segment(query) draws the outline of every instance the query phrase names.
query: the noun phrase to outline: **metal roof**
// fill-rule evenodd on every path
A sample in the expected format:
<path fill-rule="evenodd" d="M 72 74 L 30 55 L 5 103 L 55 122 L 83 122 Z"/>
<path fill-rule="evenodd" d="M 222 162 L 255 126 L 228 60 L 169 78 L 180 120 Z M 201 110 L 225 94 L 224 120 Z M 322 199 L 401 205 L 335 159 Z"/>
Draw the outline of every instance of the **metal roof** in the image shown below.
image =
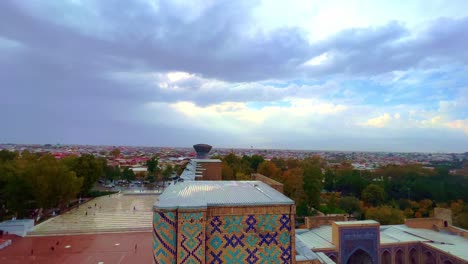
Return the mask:
<path fill-rule="evenodd" d="M 296 254 L 297 252 L 296 259 L 297 260 L 302 260 L 300 261 L 309 260 L 313 260 L 317 259 L 317 257 L 316 253 L 311 250 L 308 246 L 299 239 L 297 239 L 298 238 L 296 234 Z"/>
<path fill-rule="evenodd" d="M 445 252 L 449 254 L 468 261 L 468 239 L 461 236 L 452 234 L 448 232 L 442 231 L 438 232 L 433 230 L 416 228 L 412 228 L 405 225 L 388 225 L 380 227 L 380 243 L 381 245 L 396 243 L 422 243 L 427 246 L 432 247 Z M 305 244 L 310 249 L 321 249 L 325 248 L 330 249 L 334 249 L 335 247 L 332 242 L 332 225 L 327 225 L 317 228 L 309 229 L 296 229 L 296 238 Z M 369 221 L 360 221 L 353 224 L 360 223 Z M 369 223 L 373 223 L 372 219 Z M 354 222 L 349 222 L 350 224 Z"/>
<path fill-rule="evenodd" d="M 340 226 L 357 225 L 363 225 L 376 224 L 380 224 L 376 221 L 372 220 L 361 220 L 357 221 L 337 221 L 334 223 Z"/>
<path fill-rule="evenodd" d="M 295 203 L 286 196 L 260 181 L 190 181 L 188 182 L 182 182 L 171 185 L 163 192 L 154 206 L 155 209 L 197 208 L 202 208 L 210 206 L 224 206 L 229 205 L 233 206 L 246 205 L 269 205 L 284 204 L 291 205 Z"/>
<path fill-rule="evenodd" d="M 311 229 L 312 230 L 302 229 L 296 230 L 296 238 L 298 238 L 305 244 L 306 244 L 309 249 L 317 249 L 328 248 L 332 249 L 336 247 L 332 243 L 332 226 L 320 226 L 322 227 Z"/>
<path fill-rule="evenodd" d="M 421 242 L 427 246 L 429 246 L 438 249 L 447 253 L 468 261 L 468 239 L 461 236 L 455 235 L 445 231 L 438 232 L 433 230 L 416 228 L 412 228 L 405 225 L 396 225 L 392 226 L 387 226 L 381 230 L 381 235 L 384 234 L 388 237 L 390 237 L 396 241 L 387 243 L 404 242 Z M 381 243 L 384 243 L 381 239 Z"/>
<path fill-rule="evenodd" d="M 223 162 L 219 159 L 192 159 L 192 161 L 199 163 L 218 163 Z"/>

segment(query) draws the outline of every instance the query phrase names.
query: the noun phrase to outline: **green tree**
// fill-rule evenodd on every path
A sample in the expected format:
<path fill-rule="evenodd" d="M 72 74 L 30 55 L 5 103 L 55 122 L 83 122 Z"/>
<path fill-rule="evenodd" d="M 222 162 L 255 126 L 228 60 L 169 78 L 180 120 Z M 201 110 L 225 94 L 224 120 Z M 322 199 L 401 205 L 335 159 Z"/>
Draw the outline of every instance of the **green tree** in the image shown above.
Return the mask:
<path fill-rule="evenodd" d="M 366 220 L 367 219 L 375 220 L 377 221 L 382 225 L 388 225 L 403 224 L 404 222 L 404 214 L 401 210 L 384 205 L 385 206 L 376 207 L 372 207 L 368 209 L 365 213 Z"/>
<path fill-rule="evenodd" d="M 320 201 L 320 195 L 322 188 L 322 184 L 323 176 L 319 164 L 315 164 L 309 161 L 305 161 L 303 165 L 303 188 L 305 195 L 305 201 L 311 213 L 313 213 L 312 208 L 318 208 Z"/>
<path fill-rule="evenodd" d="M 231 153 L 227 155 L 222 159 L 223 163 L 230 167 L 232 170 L 232 175 L 235 179 L 235 176 L 239 173 L 246 174 L 244 175 L 249 175 L 252 173 L 252 169 L 250 167 L 250 161 L 247 157 L 242 159 L 238 157 L 235 154 Z M 231 178 L 230 170 L 225 169 L 225 173 L 228 173 L 223 176 L 223 177 L 227 178 Z"/>
<path fill-rule="evenodd" d="M 162 175 L 163 181 L 167 181 L 170 180 L 171 174 L 173 173 L 174 169 L 172 166 L 173 165 L 168 164 L 168 166 L 167 164 L 162 172 Z"/>
<path fill-rule="evenodd" d="M 86 194 L 92 189 L 95 183 L 100 177 L 104 175 L 105 165 L 101 160 L 90 154 L 84 154 L 79 157 L 75 157 L 73 156 L 63 159 L 63 161 L 71 170 L 75 172 L 77 177 L 83 178 L 83 182 L 81 190 L 81 193 Z"/>
<path fill-rule="evenodd" d="M 15 160 L 2 163 L 0 163 L 0 191 L 2 202 L 6 207 L 9 211 L 17 212 L 19 217 L 23 216 L 25 211 L 29 206 L 30 201 L 34 201 L 34 197 L 32 195 L 33 186 L 30 179 L 24 171 L 24 165 L 25 163 L 18 160 Z"/>
<path fill-rule="evenodd" d="M 156 175 L 155 174 L 158 168 L 158 161 L 159 161 L 156 157 L 152 157 L 152 158 L 146 161 L 146 165 L 148 170 L 148 173 L 152 175 Z"/>
<path fill-rule="evenodd" d="M 337 182 L 335 171 L 334 173 L 331 169 L 327 169 L 325 172 L 324 179 L 324 189 L 331 192 L 336 190 L 336 180 Z"/>
<path fill-rule="evenodd" d="M 362 195 L 361 196 L 364 202 L 368 204 L 375 205 L 373 206 L 379 205 L 383 203 L 385 199 L 385 192 L 384 188 L 378 185 L 374 184 L 370 184 L 362 191 Z"/>
<path fill-rule="evenodd" d="M 263 157 L 264 156 L 256 155 L 252 155 L 249 160 L 250 162 L 250 167 L 254 172 L 257 171 L 258 167 L 261 163 L 265 161 Z M 246 157 L 248 156 L 243 156 Z"/>
<path fill-rule="evenodd" d="M 117 166 L 105 166 L 105 177 L 107 181 L 113 181 L 121 178 L 121 172 L 119 167 Z"/>
<path fill-rule="evenodd" d="M 360 211 L 360 201 L 356 197 L 348 196 L 344 196 L 346 197 L 342 197 L 339 202 L 339 207 L 343 210 L 349 214 L 352 214 Z"/>
<path fill-rule="evenodd" d="M 7 161 L 11 161 L 15 159 L 17 157 L 17 153 L 15 152 L 11 152 L 7 150 L 0 150 L 0 163 L 2 163 Z"/>
<path fill-rule="evenodd" d="M 135 179 L 135 175 L 133 171 L 129 167 L 125 167 L 123 171 L 122 172 L 122 176 L 125 180 L 130 181 L 136 180 Z"/>

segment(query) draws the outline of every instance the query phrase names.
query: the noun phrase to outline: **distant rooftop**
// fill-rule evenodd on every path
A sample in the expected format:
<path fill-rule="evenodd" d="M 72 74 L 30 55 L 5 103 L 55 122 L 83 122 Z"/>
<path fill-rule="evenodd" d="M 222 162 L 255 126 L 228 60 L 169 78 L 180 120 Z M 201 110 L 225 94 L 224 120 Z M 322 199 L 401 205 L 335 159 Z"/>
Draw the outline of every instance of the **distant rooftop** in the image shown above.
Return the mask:
<path fill-rule="evenodd" d="M 153 208 L 158 209 L 195 208 L 201 208 L 211 206 L 237 206 L 246 205 L 250 206 L 265 205 L 275 205 L 279 204 L 286 205 L 291 205 L 295 203 L 286 196 L 260 181 L 192 181 L 190 182 L 181 182 L 174 185 L 170 185 L 159 198 Z"/>
<path fill-rule="evenodd" d="M 218 163 L 223 162 L 219 159 L 192 159 L 190 160 L 198 163 Z"/>
<path fill-rule="evenodd" d="M 379 222 L 372 220 L 362 220 L 358 221 L 336 221 L 335 224 L 339 226 L 345 226 L 362 225 L 378 225 L 379 223 Z"/>

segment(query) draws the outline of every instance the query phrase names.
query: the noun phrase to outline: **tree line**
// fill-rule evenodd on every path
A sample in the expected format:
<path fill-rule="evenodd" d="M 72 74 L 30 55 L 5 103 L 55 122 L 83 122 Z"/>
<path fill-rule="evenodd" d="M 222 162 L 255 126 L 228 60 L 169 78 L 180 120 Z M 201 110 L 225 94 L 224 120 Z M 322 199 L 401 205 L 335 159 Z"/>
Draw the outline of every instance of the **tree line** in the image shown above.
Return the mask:
<path fill-rule="evenodd" d="M 454 224 L 466 228 L 468 212 L 468 178 L 462 176 L 450 175 L 447 168 L 440 168 L 430 169 L 418 164 L 384 166 L 374 171 L 354 169 L 349 162 L 343 162 L 339 165 L 329 166 L 325 160 L 317 156 L 304 159 L 290 159 L 274 158 L 268 161 L 257 155 L 239 157 L 231 153 L 222 158 L 222 174 L 224 180 L 245 180 L 250 179 L 250 173 L 258 172 L 283 184 L 284 194 L 295 201 L 298 215 L 310 215 L 316 209 L 325 213 L 346 213 L 354 215 L 357 219 L 373 219 L 378 220 L 383 224 L 396 224 L 403 223 L 404 218 L 421 217 L 430 217 L 435 206 L 453 208 Z"/>
<path fill-rule="evenodd" d="M 295 201 L 299 215 L 310 215 L 315 214 L 315 210 L 320 206 L 320 193 L 323 187 L 323 175 L 320 169 L 324 166 L 322 158 L 316 157 L 311 157 L 303 160 L 291 159 L 285 160 L 276 158 L 271 161 L 267 161 L 260 155 L 247 156 L 239 157 L 232 153 L 222 157 L 222 174 L 223 180 L 250 180 L 252 173 L 256 172 L 283 183 L 284 193 L 289 197 Z"/>
<path fill-rule="evenodd" d="M 39 154 L 26 151 L 19 153 L 2 150 L 0 153 L 0 197 L 1 213 L 0 218 L 12 214 L 18 217 L 28 216 L 28 212 L 32 209 L 39 208 L 63 208 L 67 206 L 71 200 L 76 199 L 79 195 L 84 196 L 88 195 L 94 184 L 104 173 L 106 166 L 106 160 L 89 154 L 84 154 L 80 156 L 71 156 L 58 160 L 52 154 Z"/>

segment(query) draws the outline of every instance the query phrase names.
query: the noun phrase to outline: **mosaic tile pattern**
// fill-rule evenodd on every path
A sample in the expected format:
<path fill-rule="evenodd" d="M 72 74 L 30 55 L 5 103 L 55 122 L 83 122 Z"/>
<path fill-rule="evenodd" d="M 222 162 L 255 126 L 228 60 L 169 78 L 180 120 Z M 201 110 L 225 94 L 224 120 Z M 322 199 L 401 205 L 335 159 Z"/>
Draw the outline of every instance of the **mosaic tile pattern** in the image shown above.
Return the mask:
<path fill-rule="evenodd" d="M 288 214 L 267 214 L 263 215 L 222 216 L 214 216 L 209 218 L 206 224 L 206 264 L 247 263 L 251 264 L 272 263 L 284 264 L 292 262 L 291 239 L 291 220 Z"/>
<path fill-rule="evenodd" d="M 176 225 L 177 221 L 176 217 L 176 213 L 172 212 L 154 212 L 153 217 L 153 255 L 155 263 L 160 264 L 169 264 L 176 263 L 176 248 L 177 244 Z"/>
<path fill-rule="evenodd" d="M 181 213 L 179 216 L 179 235 L 178 260 L 182 263 L 188 263 L 192 264 L 199 263 L 205 263 L 205 220 L 204 222 L 205 217 L 204 213 L 200 212 L 195 212 L 193 213 Z"/>

